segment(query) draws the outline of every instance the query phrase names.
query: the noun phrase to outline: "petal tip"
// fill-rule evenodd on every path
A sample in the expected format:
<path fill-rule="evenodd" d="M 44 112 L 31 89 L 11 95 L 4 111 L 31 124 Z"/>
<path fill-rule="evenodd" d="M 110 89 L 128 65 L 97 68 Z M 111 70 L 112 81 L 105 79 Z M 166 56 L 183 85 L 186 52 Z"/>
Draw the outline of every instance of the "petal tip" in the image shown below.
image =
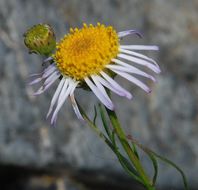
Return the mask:
<path fill-rule="evenodd" d="M 146 91 L 149 95 L 152 91 L 151 89 L 147 89 Z"/>
<path fill-rule="evenodd" d="M 126 94 L 125 93 L 125 97 L 130 100 L 134 98 L 133 97 L 132 94 L 128 94 L 130 93 Z"/>

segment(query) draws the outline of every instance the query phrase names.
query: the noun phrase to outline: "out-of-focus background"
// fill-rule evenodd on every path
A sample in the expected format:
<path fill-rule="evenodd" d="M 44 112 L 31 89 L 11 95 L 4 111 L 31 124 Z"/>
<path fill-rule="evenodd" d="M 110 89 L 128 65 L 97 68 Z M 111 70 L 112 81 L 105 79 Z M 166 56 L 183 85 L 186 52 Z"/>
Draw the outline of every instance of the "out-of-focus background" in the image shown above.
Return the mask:
<path fill-rule="evenodd" d="M 58 40 L 67 32 L 70 27 L 82 27 L 82 22 L 93 23 L 101 22 L 108 25 L 112 25 L 119 31 L 130 29 L 138 29 L 143 32 L 145 38 L 139 39 L 134 36 L 128 37 L 124 44 L 154 44 L 160 46 L 160 51 L 147 54 L 159 61 L 162 71 L 157 84 L 151 84 L 153 91 L 149 96 L 139 89 L 118 79 L 127 88 L 133 93 L 135 97 L 133 101 L 126 100 L 117 96 L 113 96 L 119 116 L 125 128 L 127 134 L 131 134 L 142 143 L 177 163 L 183 169 L 187 176 L 192 189 L 197 189 L 198 185 L 198 21 L 198 0 L 84 0 L 0 0 L 0 182 L 0 190 L 7 190 L 105 190 L 142 189 L 128 178 L 111 152 L 101 140 L 86 126 L 78 121 L 73 112 L 70 104 L 65 104 L 59 115 L 57 126 L 53 129 L 45 118 L 56 84 L 48 92 L 36 98 L 31 95 L 35 89 L 27 86 L 28 75 L 37 72 L 41 69 L 42 58 L 36 55 L 29 55 L 23 43 L 23 34 L 27 28 L 39 23 L 48 23 L 53 26 Z M 167 165 L 161 164 L 158 181 L 158 189 L 182 189 L 182 182 L 178 173 Z M 80 90 L 78 98 L 89 114 L 93 116 L 93 105 L 96 99 L 92 94 Z M 147 159 L 142 157 L 143 162 L 148 171 L 152 172 Z"/>

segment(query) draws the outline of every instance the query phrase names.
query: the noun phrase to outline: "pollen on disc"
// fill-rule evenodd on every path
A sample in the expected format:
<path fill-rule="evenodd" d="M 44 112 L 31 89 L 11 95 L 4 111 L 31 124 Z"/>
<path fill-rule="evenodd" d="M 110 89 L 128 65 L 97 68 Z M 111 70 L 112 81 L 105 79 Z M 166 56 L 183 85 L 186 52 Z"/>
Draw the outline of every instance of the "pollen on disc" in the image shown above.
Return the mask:
<path fill-rule="evenodd" d="M 56 64 L 58 68 L 62 74 L 68 76 L 77 80 L 82 80 L 86 77 L 91 75 L 100 73 L 104 69 L 107 64 L 111 63 L 111 60 L 117 56 L 119 48 L 119 39 L 117 33 L 112 26 L 105 26 L 98 23 L 97 26 L 89 25 L 84 24 L 82 28 L 80 29 L 75 28 L 71 28 L 69 33 L 57 44 L 57 48 L 55 53 L 53 56 Z"/>

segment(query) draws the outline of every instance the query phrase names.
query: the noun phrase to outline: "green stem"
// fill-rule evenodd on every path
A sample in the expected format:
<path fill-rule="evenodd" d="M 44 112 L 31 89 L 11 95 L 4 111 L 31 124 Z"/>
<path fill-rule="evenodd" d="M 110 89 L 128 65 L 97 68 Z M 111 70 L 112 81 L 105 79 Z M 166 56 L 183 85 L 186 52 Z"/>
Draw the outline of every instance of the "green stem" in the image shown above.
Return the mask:
<path fill-rule="evenodd" d="M 144 182 L 145 187 L 149 190 L 155 190 L 155 187 L 152 186 L 152 182 L 151 181 L 145 172 L 139 160 L 133 151 L 128 142 L 125 134 L 120 124 L 116 114 L 115 112 L 110 110 L 106 108 L 106 110 L 108 114 L 114 129 L 122 146 L 126 152 L 129 158 L 140 175 L 142 179 Z"/>
<path fill-rule="evenodd" d="M 145 173 L 141 165 L 141 164 L 135 154 L 132 150 L 121 127 L 116 115 L 115 112 L 113 112 L 107 109 L 107 112 L 114 127 L 116 133 L 123 147 L 127 153 L 130 159 L 134 165 L 141 178 L 136 177 L 126 166 L 122 161 L 120 156 L 122 156 L 117 151 L 112 143 L 108 139 L 95 125 L 88 117 L 85 113 L 84 111 L 78 103 L 77 103 L 79 108 L 82 115 L 85 120 L 93 130 L 97 133 L 99 137 L 103 139 L 111 149 L 115 152 L 118 157 L 119 160 L 121 160 L 120 164 L 121 163 L 124 169 L 138 181 L 144 185 L 147 189 L 148 190 L 155 190 L 155 189 L 151 184 L 150 180 Z"/>

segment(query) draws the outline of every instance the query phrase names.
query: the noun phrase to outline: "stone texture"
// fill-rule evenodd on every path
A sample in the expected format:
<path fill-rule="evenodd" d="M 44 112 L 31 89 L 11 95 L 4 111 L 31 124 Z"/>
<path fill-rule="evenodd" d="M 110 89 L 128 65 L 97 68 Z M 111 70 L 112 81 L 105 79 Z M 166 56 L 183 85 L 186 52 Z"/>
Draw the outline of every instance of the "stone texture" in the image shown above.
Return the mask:
<path fill-rule="evenodd" d="M 158 84 L 152 85 L 153 91 L 149 96 L 139 89 L 132 86 L 119 79 L 127 88 L 134 92 L 135 99 L 131 102 L 113 95 L 121 119 L 127 133 L 132 135 L 144 144 L 148 145 L 158 152 L 174 161 L 183 168 L 188 177 L 191 187 L 197 187 L 198 151 L 198 130 L 197 126 L 198 120 L 198 90 L 197 85 L 198 61 L 198 29 L 197 20 L 198 4 L 196 0 L 173 0 L 169 1 L 157 0 L 144 1 L 142 0 L 126 1 L 112 0 L 87 0 L 83 1 L 75 0 L 59 0 L 53 1 L 37 0 L 33 1 L 27 0 L 0 0 L 0 7 L 0 108 L 0 164 L 12 165 L 26 167 L 31 167 L 35 169 L 57 167 L 97 170 L 102 173 L 108 170 L 116 173 L 122 172 L 112 153 L 90 129 L 78 121 L 72 111 L 69 103 L 65 105 L 61 112 L 56 128 L 51 128 L 45 118 L 55 87 L 43 95 L 36 98 L 30 95 L 35 90 L 27 86 L 28 75 L 40 70 L 41 57 L 29 55 L 23 44 L 23 39 L 22 35 L 28 27 L 41 22 L 50 23 L 55 29 L 58 39 L 72 26 L 81 26 L 82 22 L 94 23 L 98 21 L 115 26 L 119 30 L 134 28 L 140 29 L 144 34 L 144 38 L 141 40 L 134 37 L 129 38 L 123 43 L 156 44 L 160 46 L 160 54 L 148 54 L 157 59 L 162 69 L 162 73 L 158 78 Z M 164 189 L 168 186 L 180 189 L 183 185 L 177 172 L 162 164 L 158 181 L 158 185 Z M 79 90 L 79 99 L 91 116 L 96 98 L 87 92 Z M 87 98 L 92 104 L 87 104 Z M 148 161 L 143 159 L 147 166 Z"/>

